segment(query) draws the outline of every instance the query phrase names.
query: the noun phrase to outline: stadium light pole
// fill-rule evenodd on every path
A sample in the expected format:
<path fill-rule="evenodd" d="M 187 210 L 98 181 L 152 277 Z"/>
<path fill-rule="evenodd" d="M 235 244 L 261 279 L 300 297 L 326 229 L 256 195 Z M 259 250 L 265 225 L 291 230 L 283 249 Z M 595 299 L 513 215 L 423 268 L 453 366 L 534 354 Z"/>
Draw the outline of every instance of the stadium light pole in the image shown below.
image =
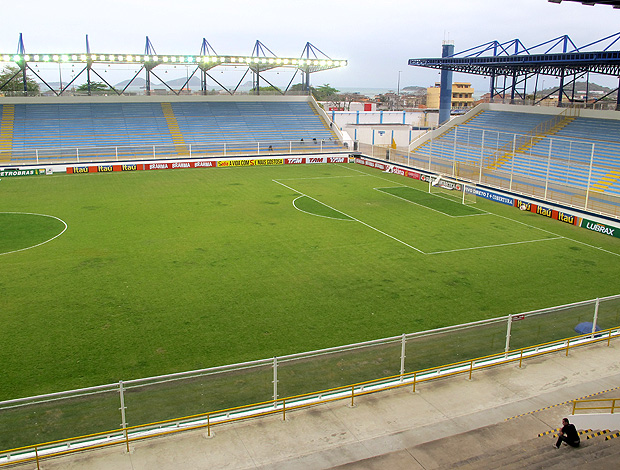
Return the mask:
<path fill-rule="evenodd" d="M 400 80 L 402 71 L 398 71 L 397 91 L 397 108 L 400 108 Z"/>

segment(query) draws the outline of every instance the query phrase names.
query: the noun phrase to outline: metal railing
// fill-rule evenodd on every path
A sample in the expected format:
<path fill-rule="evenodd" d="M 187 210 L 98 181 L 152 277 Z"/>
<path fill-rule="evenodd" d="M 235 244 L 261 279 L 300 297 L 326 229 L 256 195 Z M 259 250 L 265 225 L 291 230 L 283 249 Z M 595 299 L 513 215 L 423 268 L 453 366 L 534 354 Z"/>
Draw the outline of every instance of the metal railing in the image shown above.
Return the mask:
<path fill-rule="evenodd" d="M 420 170 L 448 175 L 459 179 L 541 199 L 547 201 L 598 214 L 620 218 L 620 195 L 614 193 L 597 190 L 595 186 L 600 177 L 595 175 L 612 170 L 611 166 L 600 161 L 594 156 L 595 144 L 589 144 L 588 152 L 588 160 L 584 162 L 572 155 L 570 149 L 562 160 L 551 155 L 554 145 L 559 144 L 563 139 L 550 139 L 548 155 L 544 157 L 530 153 L 518 154 L 519 162 L 515 164 L 515 158 L 502 167 L 490 170 L 485 167 L 483 162 L 485 149 L 494 152 L 502 146 L 486 140 L 485 147 L 476 147 L 478 154 L 478 161 L 471 160 L 465 161 L 457 157 L 457 152 L 460 147 L 452 142 L 433 142 L 428 155 L 400 149 L 394 149 L 366 144 L 360 144 L 359 148 L 362 153 L 374 158 L 402 164 Z M 563 166 L 562 174 L 558 175 L 554 169 L 559 165 Z M 572 145 L 572 151 L 577 152 L 576 145 Z"/>
<path fill-rule="evenodd" d="M 220 157 L 246 155 L 266 155 L 279 153 L 292 154 L 300 154 L 321 152 L 345 152 L 349 150 L 342 141 L 333 139 L 315 139 L 317 140 L 238 142 L 179 144 L 134 145 L 118 146 L 105 146 L 29 149 L 23 150 L 17 149 L 0 151 L 0 165 L 10 166 L 23 165 L 69 164 L 82 163 L 164 159 L 181 158 Z"/>
<path fill-rule="evenodd" d="M 352 407 L 355 403 L 355 399 L 370 394 L 403 387 L 412 387 L 413 393 L 419 384 L 437 379 L 466 374 L 471 381 L 473 372 L 518 361 L 520 369 L 524 359 L 565 351 L 566 356 L 570 349 L 581 346 L 605 341 L 609 347 L 612 337 L 620 337 L 620 327 L 598 331 L 595 336 L 587 334 L 509 351 L 413 372 L 376 379 L 335 388 L 242 406 L 135 426 L 131 426 L 69 439 L 64 439 L 7 450 L 0 454 L 0 467 L 36 461 L 39 470 L 41 460 L 114 445 L 124 445 L 130 451 L 130 443 L 150 438 L 199 429 L 206 429 L 209 437 L 214 426 L 257 417 L 278 414 L 286 421 L 286 413 L 311 406 L 342 400 L 350 400 Z M 610 409 L 610 407 L 587 407 L 577 408 L 573 407 L 573 415 L 576 410 Z M 611 412 L 616 408 L 616 399 L 612 399 Z"/>
<path fill-rule="evenodd" d="M 416 387 L 420 383 L 442 377 L 464 374 L 507 363 L 556 352 L 566 352 L 579 345 L 610 341 L 620 335 L 620 326 L 574 337 L 573 325 L 586 321 L 603 325 L 620 325 L 620 295 L 519 314 L 333 348 L 213 368 L 128 381 L 76 390 L 0 402 L 0 448 L 12 448 L 0 453 L 0 467 L 104 446 L 131 442 L 149 437 L 203 427 L 209 432 L 212 426 L 267 414 L 282 413 L 283 419 L 289 411 L 330 401 L 355 398 L 366 394 L 404 386 Z"/>
<path fill-rule="evenodd" d="M 607 412 L 613 414 L 620 409 L 620 398 L 602 398 L 598 399 L 592 399 L 574 400 L 572 412 L 573 416 L 579 412 L 585 411 L 590 412 L 590 411 Z"/>

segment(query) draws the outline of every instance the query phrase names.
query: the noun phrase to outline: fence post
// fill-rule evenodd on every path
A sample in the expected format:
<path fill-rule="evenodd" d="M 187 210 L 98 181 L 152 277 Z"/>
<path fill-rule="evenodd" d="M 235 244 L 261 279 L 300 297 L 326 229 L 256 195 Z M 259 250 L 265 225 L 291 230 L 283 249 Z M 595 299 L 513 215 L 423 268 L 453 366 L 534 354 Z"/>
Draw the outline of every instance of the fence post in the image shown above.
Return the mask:
<path fill-rule="evenodd" d="M 481 144 L 481 151 L 480 160 L 479 177 L 479 181 L 477 182 L 481 183 L 482 175 L 482 171 L 484 155 L 484 146 L 485 130 L 482 131 Z"/>
<path fill-rule="evenodd" d="M 505 349 L 505 354 L 506 356 L 510 348 L 511 331 L 512 321 L 513 316 L 511 313 L 508 317 L 507 326 L 506 340 Z"/>
<path fill-rule="evenodd" d="M 36 156 L 36 160 L 37 164 L 39 163 L 39 159 L 38 150 L 37 148 L 35 151 Z"/>
<path fill-rule="evenodd" d="M 550 162 L 552 150 L 552 138 L 550 138 L 549 150 L 548 155 L 548 161 L 546 174 L 545 183 L 545 187 L 544 198 L 545 202 L 547 200 L 548 188 L 549 179 L 550 167 Z"/>
<path fill-rule="evenodd" d="M 273 392 L 274 408 L 278 407 L 277 406 L 278 391 L 277 388 L 278 381 L 277 376 L 277 357 L 273 357 Z"/>
<path fill-rule="evenodd" d="M 76 160 L 78 164 L 79 162 L 79 148 L 76 148 Z"/>
<path fill-rule="evenodd" d="M 599 298 L 596 298 L 595 305 L 593 323 L 592 329 L 591 334 L 592 332 L 591 338 L 594 338 L 594 332 L 595 334 L 598 318 L 598 314 L 599 310 L 600 300 Z"/>
<path fill-rule="evenodd" d="M 588 205 L 589 196 L 591 183 L 591 179 L 593 167 L 593 163 L 594 153 L 595 144 L 593 142 L 592 144 L 591 155 L 589 169 L 588 177 L 588 181 L 586 191 L 585 203 L 584 208 L 587 209 Z"/>
<path fill-rule="evenodd" d="M 192 158 L 192 147 L 190 143 L 189 146 L 189 157 Z"/>
<path fill-rule="evenodd" d="M 405 356 L 406 348 L 406 334 L 402 334 L 401 347 L 401 357 L 400 378 L 400 382 L 403 382 L 403 377 L 405 370 L 405 360 L 406 354 Z"/>
<path fill-rule="evenodd" d="M 153 156 L 154 160 L 156 158 L 156 154 L 155 145 L 153 145 Z"/>
<path fill-rule="evenodd" d="M 118 147 L 115 147 L 115 156 L 117 162 L 118 160 Z"/>
<path fill-rule="evenodd" d="M 514 134 L 513 137 L 513 146 L 512 157 L 511 172 L 510 177 L 509 190 L 512 191 L 513 178 L 514 170 L 514 166 L 516 155 L 516 134 Z"/>
<path fill-rule="evenodd" d="M 121 379 L 119 382 L 120 408 L 121 414 L 121 421 L 122 419 L 121 425 L 125 435 L 126 444 L 127 452 L 130 453 L 129 446 L 128 436 L 126 428 L 127 427 L 125 410 L 126 410 L 124 398 L 124 389 L 123 382 Z"/>

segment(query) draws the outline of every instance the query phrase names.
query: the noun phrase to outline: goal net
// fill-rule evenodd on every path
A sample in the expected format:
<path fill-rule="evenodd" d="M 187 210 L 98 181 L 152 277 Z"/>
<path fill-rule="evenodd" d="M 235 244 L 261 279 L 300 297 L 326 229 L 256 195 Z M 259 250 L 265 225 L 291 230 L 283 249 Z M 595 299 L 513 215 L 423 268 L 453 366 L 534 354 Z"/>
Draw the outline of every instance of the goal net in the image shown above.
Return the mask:
<path fill-rule="evenodd" d="M 476 203 L 477 196 L 476 198 L 475 184 L 471 183 L 466 183 L 443 175 L 429 176 L 429 193 L 438 195 L 436 196 L 447 198 L 463 204 L 472 204 Z"/>

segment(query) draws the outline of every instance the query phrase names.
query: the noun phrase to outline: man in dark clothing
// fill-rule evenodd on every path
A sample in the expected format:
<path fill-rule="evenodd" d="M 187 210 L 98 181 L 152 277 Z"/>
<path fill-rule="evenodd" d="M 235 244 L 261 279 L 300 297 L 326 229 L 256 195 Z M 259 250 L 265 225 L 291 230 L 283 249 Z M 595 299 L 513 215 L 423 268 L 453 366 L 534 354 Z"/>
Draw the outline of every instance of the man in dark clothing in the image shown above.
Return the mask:
<path fill-rule="evenodd" d="M 563 418 L 562 422 L 563 426 L 560 431 L 558 435 L 558 439 L 555 445 L 555 447 L 559 449 L 562 442 L 564 442 L 573 447 L 578 447 L 580 444 L 580 439 L 577 431 L 574 425 L 569 423 L 569 421 L 567 418 Z"/>

